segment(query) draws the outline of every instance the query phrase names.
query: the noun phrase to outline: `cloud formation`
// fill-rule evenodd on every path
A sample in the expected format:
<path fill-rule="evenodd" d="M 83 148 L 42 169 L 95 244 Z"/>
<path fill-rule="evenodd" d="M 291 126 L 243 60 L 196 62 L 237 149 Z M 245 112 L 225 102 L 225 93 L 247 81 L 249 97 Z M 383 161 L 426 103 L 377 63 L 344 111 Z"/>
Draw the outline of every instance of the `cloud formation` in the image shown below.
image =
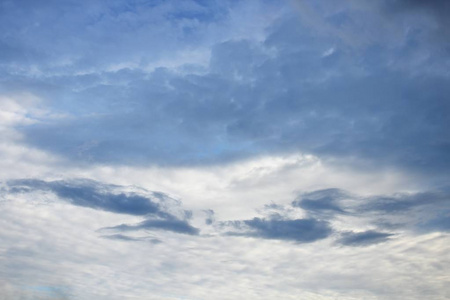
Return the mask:
<path fill-rule="evenodd" d="M 42 120 L 37 124 L 19 127 L 27 143 L 69 158 L 73 161 L 93 163 L 179 165 L 215 164 L 266 153 L 283 153 L 300 151 L 326 157 L 355 157 L 372 166 L 394 166 L 421 172 L 444 172 L 448 167 L 448 107 L 444 97 L 449 93 L 446 74 L 438 71 L 440 59 L 447 60 L 449 56 L 443 53 L 430 54 L 426 61 L 419 61 L 417 57 L 422 55 L 426 33 L 394 37 L 393 33 L 385 36 L 400 41 L 387 48 L 383 37 L 385 28 L 379 28 L 371 41 L 350 50 L 348 39 L 331 38 L 329 32 L 317 24 L 310 24 L 296 15 L 285 13 L 274 22 L 266 24 L 266 34 L 263 40 L 254 40 L 249 37 L 225 41 L 213 40 L 207 64 L 198 72 L 166 67 L 149 70 L 139 65 L 118 67 L 115 71 L 106 69 L 97 61 L 90 71 L 78 71 L 86 67 L 81 61 L 71 60 L 68 75 L 22 76 L 20 81 L 28 87 L 34 86 L 33 92 L 46 97 L 49 109 L 67 114 L 67 118 L 56 120 Z M 159 9 L 164 16 L 179 15 L 184 17 L 164 19 L 167 24 L 157 36 L 168 36 L 181 21 L 199 25 L 191 20 L 189 16 L 206 13 L 212 17 L 220 9 L 214 4 L 195 4 L 177 7 L 170 3 L 149 8 L 142 3 L 133 3 L 124 13 L 111 4 L 108 16 L 97 16 L 85 38 L 94 45 L 93 53 L 112 63 L 141 56 L 148 47 L 137 40 L 154 40 L 151 36 L 137 39 L 103 56 L 102 39 L 108 45 L 129 34 L 135 25 L 143 35 L 152 35 L 151 24 L 138 24 Z M 345 5 L 341 10 L 330 10 L 325 17 L 328 22 L 345 22 L 339 30 L 356 40 L 367 32 L 352 32 L 383 18 L 375 10 L 371 11 L 373 18 L 361 19 L 356 8 Z M 94 29 L 121 25 L 129 16 L 134 15 L 129 26 L 122 26 L 118 36 L 96 38 Z M 37 47 L 49 52 L 48 36 L 36 33 Z M 196 19 L 205 23 L 232 18 L 233 9 L 230 15 Z M 69 13 L 84 27 L 89 23 L 75 11 Z M 151 54 L 162 55 L 167 51 L 152 43 Z M 6 64 L 4 69 L 11 81 L 18 77 Z M 208 39 L 206 33 L 194 30 L 197 40 Z M 78 51 L 85 60 L 88 52 L 83 44 Z M 34 63 L 49 67 L 49 62 L 35 58 Z M 54 92 L 44 95 L 48 83 L 55 87 Z M 177 47 L 179 41 L 166 41 L 167 47 Z M 403 30 L 400 20 L 388 25 Z M 66 46 L 54 54 L 61 59 Z M 67 36 L 60 39 L 70 44 L 74 42 Z M 93 5 L 92 14 L 103 9 Z M 408 26 L 417 26 L 410 20 L 404 20 Z M 363 24 L 349 28 L 351 21 Z M 58 96 L 58 90 L 64 90 L 64 97 Z M 59 34 L 55 27 L 50 36 Z M 428 72 L 433 65 L 436 72 Z M 19 45 L 25 51 L 29 46 Z"/>
<path fill-rule="evenodd" d="M 279 2 L 262 0 L 238 1 L 169 0 L 59 1 L 4 0 L 0 4 L 0 165 L 0 299 L 132 299 L 145 295 L 149 299 L 445 299 L 450 295 L 448 282 L 450 211 L 450 117 L 450 74 L 450 3 L 439 0 L 358 1 L 308 0 Z"/>
<path fill-rule="evenodd" d="M 292 202 L 293 207 L 299 207 L 311 213 L 317 213 L 321 214 L 325 213 L 337 214 L 341 214 L 345 213 L 342 207 L 338 204 L 339 200 L 350 196 L 342 190 L 336 189 L 328 189 L 316 191 L 302 195 L 299 199 Z"/>
<path fill-rule="evenodd" d="M 327 237 L 333 232 L 326 222 L 309 219 L 279 220 L 275 219 L 269 220 L 259 218 L 255 218 L 251 220 L 245 220 L 244 223 L 252 230 L 243 234 L 247 236 L 271 239 L 288 240 L 305 243 L 306 242 L 313 242 Z"/>
<path fill-rule="evenodd" d="M 49 191 L 54 193 L 60 198 L 74 205 L 87 207 L 95 209 L 99 209 L 116 213 L 128 214 L 132 215 L 143 216 L 147 215 L 166 216 L 158 203 L 161 199 L 168 198 L 166 195 L 159 193 L 152 193 L 153 199 L 135 194 L 115 193 L 113 191 L 114 186 L 102 184 L 91 180 L 54 181 L 48 182 L 36 179 L 25 179 L 21 180 L 14 180 L 7 183 L 10 188 L 10 192 L 16 193 L 34 191 Z"/>
<path fill-rule="evenodd" d="M 106 235 L 102 236 L 104 238 L 121 241 L 140 242 L 144 241 L 145 242 L 149 242 L 153 244 L 157 244 L 162 242 L 161 241 L 157 239 L 153 238 L 143 237 L 134 237 L 121 234 L 114 234 L 110 235 Z"/>
<path fill-rule="evenodd" d="M 115 213 L 146 217 L 147 219 L 137 225 L 127 225 L 123 224 L 107 229 L 115 229 L 119 231 L 127 231 L 144 229 L 151 230 L 164 230 L 187 234 L 197 235 L 200 230 L 190 225 L 187 220 L 191 217 L 191 212 L 179 208 L 179 202 L 160 192 L 152 192 L 147 196 L 140 195 L 136 193 L 130 192 L 126 193 L 122 191 L 118 193 L 114 190 L 124 190 L 125 187 L 104 184 L 90 180 L 83 179 L 64 181 L 46 181 L 34 179 L 23 179 L 21 180 L 14 180 L 7 183 L 9 193 L 32 193 L 38 191 L 46 191 L 54 193 L 58 198 L 66 201 L 73 205 L 91 208 Z M 128 238 L 123 235 L 110 235 L 116 239 L 129 240 L 134 238 Z"/>
<path fill-rule="evenodd" d="M 109 229 L 121 231 L 147 230 L 165 230 L 174 232 L 179 233 L 193 235 L 198 235 L 200 230 L 190 225 L 184 220 L 171 219 L 165 220 L 154 219 L 150 219 L 142 222 L 136 225 L 130 225 L 124 224 L 104 229 Z"/>
<path fill-rule="evenodd" d="M 348 246 L 366 246 L 388 241 L 390 236 L 394 235 L 392 234 L 386 233 L 370 230 L 363 232 L 349 232 L 343 233 L 341 238 L 337 242 L 343 245 Z"/>
<path fill-rule="evenodd" d="M 346 191 L 334 188 L 304 193 L 289 205 L 283 205 L 275 204 L 267 205 L 259 212 L 266 215 L 264 218 L 258 217 L 248 220 L 238 220 L 219 223 L 217 228 L 229 235 L 281 240 L 294 241 L 301 243 L 309 243 L 334 236 L 341 235 L 335 243 L 347 246 L 366 246 L 389 241 L 395 238 L 396 233 L 407 232 L 418 235 L 433 232 L 447 232 L 449 228 L 450 200 L 450 195 L 443 190 L 430 192 L 390 195 L 377 195 L 366 197 L 353 194 Z M 363 231 L 358 231 L 357 226 L 363 226 L 370 229 Z M 302 213 L 308 218 L 298 218 Z"/>

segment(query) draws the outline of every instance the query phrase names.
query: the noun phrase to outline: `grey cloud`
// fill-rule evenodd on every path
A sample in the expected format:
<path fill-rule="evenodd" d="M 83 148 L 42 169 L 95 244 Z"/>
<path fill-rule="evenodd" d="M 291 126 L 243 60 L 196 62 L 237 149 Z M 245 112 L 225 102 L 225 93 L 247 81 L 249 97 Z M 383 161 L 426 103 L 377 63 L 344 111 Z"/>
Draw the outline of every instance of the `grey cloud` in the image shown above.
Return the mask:
<path fill-rule="evenodd" d="M 192 226 L 186 221 L 182 220 L 174 219 L 149 219 L 135 225 L 124 224 L 112 227 L 104 228 L 110 230 L 126 231 L 147 230 L 161 230 L 170 231 L 183 234 L 194 235 L 199 235 L 199 229 Z"/>
<path fill-rule="evenodd" d="M 203 211 L 206 215 L 205 223 L 208 225 L 212 225 L 215 221 L 215 214 L 214 210 L 208 209 Z"/>
<path fill-rule="evenodd" d="M 259 213 L 267 217 L 258 217 L 248 220 L 238 220 L 214 223 L 214 227 L 219 231 L 229 235 L 295 241 L 301 243 L 312 242 L 330 237 L 336 230 L 332 227 L 335 222 L 352 226 L 356 219 L 358 223 L 375 228 L 376 229 L 360 232 L 355 228 L 350 231 L 341 233 L 336 243 L 347 246 L 365 246 L 388 241 L 396 234 L 392 233 L 406 231 L 416 234 L 420 234 L 432 232 L 445 232 L 449 230 L 450 197 L 446 189 L 418 193 L 368 196 L 364 197 L 340 189 L 332 188 L 302 194 L 288 206 L 273 203 L 265 206 Z M 306 218 L 297 218 L 299 208 L 307 214 Z"/>
<path fill-rule="evenodd" d="M 336 214 L 340 214 L 345 213 L 345 210 L 340 206 L 339 201 L 341 199 L 348 196 L 346 192 L 342 190 L 338 189 L 327 189 L 325 190 L 321 190 L 305 194 L 300 197 L 296 200 L 292 202 L 292 206 L 301 208 L 311 213 L 328 214 L 326 213 Z"/>
<path fill-rule="evenodd" d="M 73 120 L 45 122 L 21 128 L 29 143 L 69 157 L 78 162 L 130 163 L 187 164 L 221 163 L 262 153 L 283 153 L 293 151 L 309 152 L 320 156 L 343 157 L 354 156 L 365 159 L 367 166 L 394 165 L 420 172 L 437 173 L 448 169 L 448 132 L 444 128 L 450 127 L 444 95 L 450 92 L 445 80 L 434 78 L 416 78 L 386 69 L 376 61 L 366 61 L 368 70 L 377 70 L 362 78 L 352 74 L 347 63 L 350 58 L 344 54 L 335 67 L 320 67 L 322 59 L 313 52 L 300 51 L 290 55 L 285 48 L 279 48 L 279 56 L 250 64 L 252 74 L 243 74 L 244 79 L 237 79 L 228 74 L 235 58 L 230 54 L 226 61 L 221 55 L 216 59 L 222 61 L 222 65 L 215 63 L 215 74 L 180 76 L 167 71 L 154 72 L 148 79 L 138 80 L 117 94 L 116 108 L 102 107 L 107 111 Z M 322 77 L 330 68 L 346 74 L 315 84 L 313 79 Z M 254 49 L 238 44 L 229 43 L 218 47 L 236 48 L 238 52 L 247 51 L 251 57 Z M 117 86 L 104 87 L 113 94 Z M 100 105 L 103 101 L 101 93 L 95 97 Z M 241 66 L 239 56 L 235 65 Z M 372 53 L 361 54 L 370 58 Z M 297 72 L 306 72 L 301 77 Z M 316 62 L 318 66 L 307 66 Z M 94 111 L 99 109 L 91 106 Z"/>
<path fill-rule="evenodd" d="M 395 1 L 382 1 L 382 10 L 389 18 L 397 18 L 403 14 L 415 16 L 421 21 L 423 21 L 423 16 L 431 18 L 431 25 L 424 30 L 418 26 L 411 26 L 411 32 L 415 32 L 416 35 L 422 35 L 423 39 L 422 42 L 427 45 L 429 49 L 434 49 L 435 54 L 442 53 L 449 54 L 450 38 L 450 3 L 445 0 L 432 0 L 428 1 L 414 0 L 397 0 Z M 423 32 L 427 30 L 431 33 L 428 36 Z"/>
<path fill-rule="evenodd" d="M 344 190 L 332 188 L 301 194 L 298 199 L 292 202 L 292 206 L 301 208 L 310 212 L 326 212 L 338 214 L 341 213 L 357 214 L 362 213 L 372 213 L 370 212 L 392 214 L 405 213 L 416 208 L 428 207 L 445 208 L 449 205 L 450 196 L 446 189 L 439 189 L 432 191 L 412 193 L 398 193 L 390 195 L 378 195 L 362 197 Z"/>
<path fill-rule="evenodd" d="M 121 234 L 114 234 L 110 235 L 105 235 L 101 237 L 108 239 L 121 241 L 140 242 L 149 242 L 153 244 L 157 244 L 162 242 L 158 239 L 146 237 L 134 237 Z"/>
<path fill-rule="evenodd" d="M 325 189 L 303 194 L 296 200 L 292 202 L 292 206 L 305 210 L 310 216 L 327 220 L 332 220 L 337 216 L 344 218 L 348 217 L 357 218 L 362 221 L 364 220 L 373 226 L 383 229 L 392 230 L 410 230 L 416 233 L 420 233 L 434 231 L 446 231 L 448 227 L 448 218 L 446 214 L 450 213 L 450 196 L 447 189 L 438 189 L 433 191 L 413 193 L 401 193 L 390 195 L 379 195 L 364 197 L 360 196 L 338 189 Z M 348 235 L 348 239 L 359 238 L 359 235 Z M 368 237 L 371 237 L 373 232 L 368 231 Z M 361 235 L 363 239 L 366 235 Z"/>
<path fill-rule="evenodd" d="M 448 210 L 437 211 L 434 218 L 431 219 L 427 221 L 418 223 L 415 228 L 418 232 L 426 232 L 424 233 L 433 232 L 449 232 L 450 230 L 450 209 L 446 209 Z"/>
<path fill-rule="evenodd" d="M 243 39 L 217 43 L 212 48 L 210 63 L 201 74 L 179 73 L 160 68 L 149 73 L 142 67 L 109 71 L 97 67 L 85 75 L 78 75 L 84 64 L 76 60 L 63 74 L 44 77 L 20 76 L 10 71 L 2 83 L 6 90 L 14 82 L 18 89 L 31 89 L 48 100 L 47 105 L 50 110 L 72 114 L 70 118 L 47 120 L 18 128 L 25 134 L 27 143 L 69 157 L 75 163 L 99 163 L 181 165 L 221 163 L 260 154 L 297 151 L 313 153 L 325 157 L 361 157 L 369 167 L 392 165 L 430 174 L 441 173 L 449 168 L 449 120 L 446 116 L 450 110 L 445 97 L 450 91 L 447 80 L 438 75 L 411 76 L 421 70 L 420 66 L 411 71 L 392 68 L 393 63 L 406 58 L 405 51 L 415 51 L 423 46 L 421 36 L 389 48 L 381 41 L 350 51 L 343 41 L 305 26 L 296 16 L 287 15 L 268 25 L 265 41 L 257 42 Z M 131 23 L 118 31 L 118 36 L 106 37 L 108 45 L 117 38 L 129 35 L 135 23 L 143 22 L 142 28 L 132 35 L 137 40 L 121 50 L 113 46 L 113 54 L 103 56 L 104 48 L 92 50 L 94 57 L 83 54 L 80 59 L 89 61 L 97 58 L 111 64 L 140 53 L 128 53 L 128 46 L 144 49 L 146 45 L 135 45 L 148 26 L 143 15 L 148 9 L 137 10 L 132 4 L 122 17 L 113 10 L 101 18 L 102 7 L 93 6 L 89 10 L 93 15 L 93 28 L 113 30 L 129 14 L 135 14 L 137 19 L 130 18 Z M 441 53 L 431 57 L 439 67 L 449 57 Z M 47 38 L 36 36 L 43 39 L 38 47 L 48 51 Z M 60 34 L 55 28 L 46 33 L 51 36 Z M 160 51 L 158 47 L 152 44 L 152 53 Z M 161 31 L 173 30 L 170 20 L 169 25 Z M 17 45 L 23 49 L 33 49 L 28 45 Z M 92 39 L 90 30 L 85 38 Z M 10 18 L 3 22 L 15 23 Z M 32 63 L 38 62 L 37 58 L 31 58 Z M 168 12 L 177 8 L 167 7 Z"/>
<path fill-rule="evenodd" d="M 445 0 L 431 0 L 427 1 L 415 0 L 398 0 L 396 1 L 386 2 L 386 5 L 390 5 L 388 6 L 395 11 L 414 10 L 418 10 L 427 11 L 432 13 L 440 17 L 440 18 L 446 16 L 450 15 L 450 3 Z"/>
<path fill-rule="evenodd" d="M 88 72 L 94 68 L 107 68 L 124 62 L 129 62 L 144 66 L 159 59 L 167 58 L 167 49 L 179 50 L 202 41 L 202 36 L 198 34 L 203 32 L 201 25 L 217 22 L 226 17 L 226 9 L 217 9 L 223 6 L 217 3 L 205 3 L 201 6 L 195 1 L 185 1 L 181 4 L 174 1 L 153 2 L 143 1 L 88 2 L 70 1 L 48 1 L 44 2 L 28 1 L 3 1 L 0 13 L 0 26 L 9 32 L 1 40 L 7 49 L 16 49 L 8 51 L 9 55 L 0 58 L 3 65 L 11 70 L 18 65 L 23 70 L 30 71 L 30 65 L 49 74 L 56 73 Z"/>
<path fill-rule="evenodd" d="M 301 243 L 309 243 L 326 238 L 332 233 L 332 229 L 327 222 L 315 220 L 316 219 L 270 219 L 254 218 L 254 219 L 242 221 L 242 224 L 239 224 L 238 228 L 241 229 L 243 224 L 249 228 L 243 232 L 231 232 L 230 235 L 236 235 L 268 239 L 273 239 L 293 241 Z"/>
<path fill-rule="evenodd" d="M 145 216 L 147 219 L 136 225 L 128 225 L 124 224 L 108 228 L 123 231 L 139 230 L 143 229 L 152 230 L 163 230 L 186 234 L 195 235 L 199 235 L 199 229 L 190 225 L 188 221 L 192 216 L 192 212 L 181 209 L 179 201 L 173 199 L 161 192 L 150 192 L 145 196 L 135 193 L 127 192 L 123 192 L 125 187 L 110 185 L 90 180 L 83 179 L 59 181 L 46 181 L 34 179 L 24 179 L 20 180 L 12 180 L 7 183 L 8 188 L 5 192 L 14 193 L 20 193 L 38 191 L 48 191 L 53 193 L 62 199 L 74 205 L 107 211 L 117 213 L 138 216 Z M 130 240 L 134 238 L 121 235 L 112 235 L 108 237 L 125 240 Z"/>
<path fill-rule="evenodd" d="M 446 208 L 450 199 L 449 195 L 441 191 L 435 192 L 426 192 L 411 194 L 400 194 L 389 197 L 385 196 L 369 197 L 365 199 L 365 203 L 359 207 L 359 211 L 375 211 L 387 213 L 398 213 L 407 212 L 412 209 L 425 206 L 430 206 Z"/>
<path fill-rule="evenodd" d="M 348 246 L 367 246 L 388 241 L 393 234 L 381 232 L 379 232 L 372 230 L 361 232 L 351 232 L 343 233 L 341 238 L 336 242 L 343 245 Z"/>
<path fill-rule="evenodd" d="M 111 186 L 105 185 L 94 181 L 86 180 L 64 181 L 46 181 L 34 179 L 26 179 L 22 180 L 16 180 L 8 182 L 8 186 L 11 188 L 11 192 L 31 191 L 36 190 L 50 191 L 54 193 L 59 197 L 74 205 L 81 206 L 118 213 L 141 216 L 150 214 L 155 215 L 167 215 L 161 209 L 159 205 L 151 199 L 146 197 L 134 194 L 128 194 L 122 193 L 116 194 L 111 191 Z"/>

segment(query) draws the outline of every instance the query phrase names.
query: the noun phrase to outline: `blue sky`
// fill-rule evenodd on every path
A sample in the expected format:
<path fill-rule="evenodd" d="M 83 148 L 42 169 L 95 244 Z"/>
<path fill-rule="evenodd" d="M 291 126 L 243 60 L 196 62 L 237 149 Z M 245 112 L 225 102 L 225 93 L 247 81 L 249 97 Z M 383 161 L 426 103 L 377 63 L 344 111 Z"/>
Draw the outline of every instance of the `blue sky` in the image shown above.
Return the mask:
<path fill-rule="evenodd" d="M 0 293 L 9 299 L 439 299 L 450 297 L 445 270 L 449 268 L 450 192 L 449 180 L 450 158 L 450 72 L 449 4 L 445 1 L 400 0 L 396 1 L 215 1 L 19 1 L 0 1 L 0 169 L 0 214 L 2 221 L 0 255 Z"/>

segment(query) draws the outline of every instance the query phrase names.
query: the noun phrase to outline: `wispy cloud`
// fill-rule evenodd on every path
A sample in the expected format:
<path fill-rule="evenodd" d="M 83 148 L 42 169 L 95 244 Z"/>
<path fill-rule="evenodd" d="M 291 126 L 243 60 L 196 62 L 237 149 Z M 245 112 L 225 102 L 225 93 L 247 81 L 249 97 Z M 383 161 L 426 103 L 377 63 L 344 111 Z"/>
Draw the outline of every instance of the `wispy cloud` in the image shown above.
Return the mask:
<path fill-rule="evenodd" d="M 370 230 L 363 232 L 349 232 L 343 233 L 341 238 L 338 241 L 338 243 L 348 246 L 366 246 L 388 241 L 390 236 L 394 235 L 392 234 L 386 233 Z"/>

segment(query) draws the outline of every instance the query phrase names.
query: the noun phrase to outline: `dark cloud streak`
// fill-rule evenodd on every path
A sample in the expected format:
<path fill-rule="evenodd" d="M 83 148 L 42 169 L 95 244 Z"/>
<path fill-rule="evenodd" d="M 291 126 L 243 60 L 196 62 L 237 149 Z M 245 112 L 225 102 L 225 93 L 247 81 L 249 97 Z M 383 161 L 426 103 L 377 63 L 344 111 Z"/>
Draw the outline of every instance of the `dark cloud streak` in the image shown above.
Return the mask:
<path fill-rule="evenodd" d="M 198 235 L 200 230 L 196 228 L 187 223 L 186 221 L 174 219 L 168 219 L 164 220 L 158 219 L 149 219 L 135 225 L 122 224 L 117 226 L 105 228 L 104 229 L 112 230 L 125 231 L 150 230 L 163 230 L 178 233 L 192 235 Z"/>
<path fill-rule="evenodd" d="M 129 242 L 149 242 L 153 244 L 157 244 L 162 242 L 158 239 L 146 237 L 134 237 L 121 234 L 113 234 L 111 235 L 105 235 L 100 237 L 104 238 L 114 240 Z"/>
<path fill-rule="evenodd" d="M 228 232 L 229 235 L 252 237 L 257 238 L 293 241 L 300 243 L 309 243 L 324 239 L 331 235 L 332 230 L 328 223 L 323 221 L 319 221 L 314 219 L 274 219 L 252 218 L 254 219 L 228 223 L 240 231 L 236 232 Z"/>
<path fill-rule="evenodd" d="M 346 246 L 367 246 L 384 242 L 388 241 L 393 234 L 370 230 L 363 232 L 351 232 L 343 233 L 341 238 L 336 242 Z"/>
<path fill-rule="evenodd" d="M 110 191 L 110 186 L 101 184 L 88 180 L 62 181 L 46 181 L 34 179 L 25 179 L 23 180 L 16 180 L 8 182 L 9 187 L 15 192 L 30 190 L 37 190 L 50 191 L 54 193 L 59 197 L 74 205 L 86 207 L 108 211 L 116 213 L 127 214 L 141 216 L 151 214 L 162 215 L 166 214 L 160 208 L 158 204 L 154 202 L 149 198 L 143 196 L 123 193 L 115 194 Z"/>
<path fill-rule="evenodd" d="M 179 203 L 161 192 L 154 192 L 149 196 L 144 196 L 133 193 L 114 192 L 114 188 L 122 188 L 124 187 L 110 185 L 90 180 L 83 179 L 64 181 L 46 181 L 34 179 L 24 179 L 22 180 L 14 180 L 7 183 L 10 193 L 18 193 L 40 191 L 49 191 L 71 204 L 79 206 L 122 214 L 126 214 L 136 216 L 146 216 L 146 220 L 136 225 L 128 225 L 124 224 L 108 228 L 123 231 L 128 231 L 145 229 L 150 230 L 163 230 L 186 234 L 195 235 L 199 235 L 199 229 L 192 226 L 187 221 L 192 215 L 191 211 L 181 210 L 177 216 L 168 211 L 166 206 L 170 206 Z M 116 239 L 128 239 L 124 236 L 116 235 Z"/>

